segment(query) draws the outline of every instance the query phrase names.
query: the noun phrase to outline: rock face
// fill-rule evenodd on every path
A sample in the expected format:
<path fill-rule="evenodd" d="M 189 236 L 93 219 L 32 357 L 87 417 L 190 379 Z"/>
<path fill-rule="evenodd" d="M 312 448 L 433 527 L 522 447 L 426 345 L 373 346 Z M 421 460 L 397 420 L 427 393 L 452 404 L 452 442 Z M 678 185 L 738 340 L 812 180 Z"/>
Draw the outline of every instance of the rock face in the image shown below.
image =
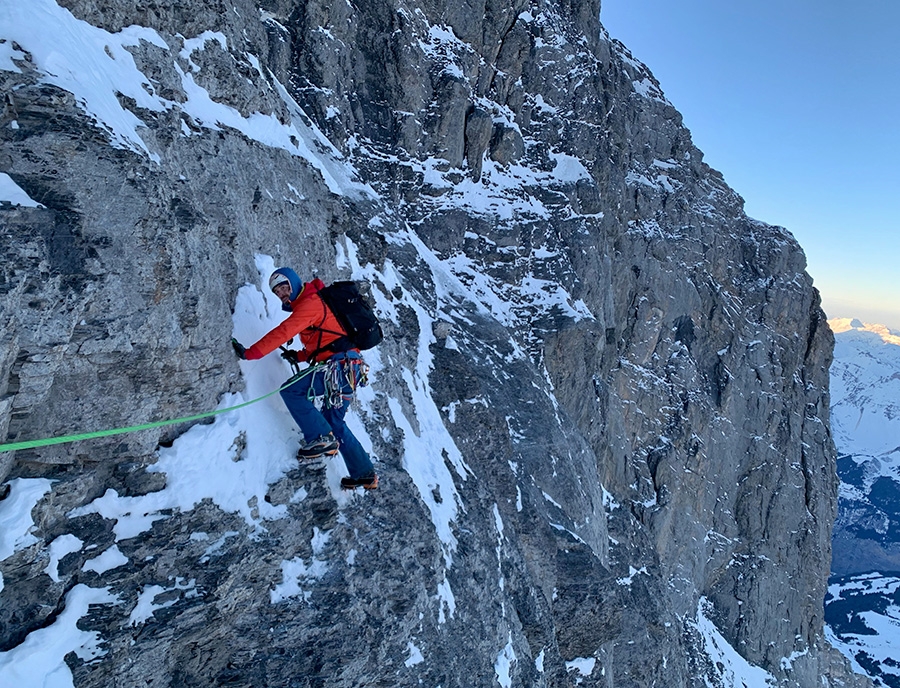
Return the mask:
<path fill-rule="evenodd" d="M 28 14 L 4 0 L 0 71 L 5 94 L 0 167 L 40 207 L 2 206 L 0 426 L 9 442 L 192 415 L 248 384 L 230 350 L 238 287 L 259 282 L 260 254 L 326 281 L 351 274 L 370 279 L 387 338 L 370 358 L 375 374 L 357 415 L 383 481 L 379 491 L 352 499 L 331 489 L 334 475 L 276 467 L 253 485 L 237 485 L 238 507 L 213 498 L 187 503 L 169 456 L 228 423 L 186 431 L 189 424 L 0 455 L 4 516 L 23 508 L 30 526 L 0 547 L 0 658 L 10 666 L 28 635 L 58 628 L 83 604 L 79 630 L 96 633 L 92 649 L 65 655 L 75 685 L 390 686 L 733 686 L 735 674 L 711 648 L 710 631 L 783 686 L 863 685 L 824 640 L 822 616 L 836 499 L 835 454 L 828 426 L 828 370 L 833 342 L 799 247 L 786 231 L 745 217 L 741 199 L 703 159 L 652 75 L 599 26 L 599 2 L 338 3 L 314 1 L 127 3 L 114 0 L 33 0 Z M 254 437 L 235 431 L 233 445 L 191 444 L 228 467 L 246 460 Z"/>

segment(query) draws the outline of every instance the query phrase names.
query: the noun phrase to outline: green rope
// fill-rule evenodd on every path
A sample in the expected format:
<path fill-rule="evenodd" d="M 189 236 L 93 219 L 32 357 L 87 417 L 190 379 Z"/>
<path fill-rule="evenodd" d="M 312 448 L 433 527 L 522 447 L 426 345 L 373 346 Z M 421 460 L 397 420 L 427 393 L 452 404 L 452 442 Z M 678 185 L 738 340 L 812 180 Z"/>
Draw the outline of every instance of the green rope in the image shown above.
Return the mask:
<path fill-rule="evenodd" d="M 306 369 L 292 377 L 280 387 L 264 395 L 249 401 L 233 406 L 204 413 L 175 419 L 159 421 L 139 425 L 50 438 L 39 439 L 5 444 L 0 444 L 0 453 L 73 442 L 134 432 L 187 422 L 192 422 L 233 411 L 253 404 L 275 395 L 321 367 L 321 364 Z"/>

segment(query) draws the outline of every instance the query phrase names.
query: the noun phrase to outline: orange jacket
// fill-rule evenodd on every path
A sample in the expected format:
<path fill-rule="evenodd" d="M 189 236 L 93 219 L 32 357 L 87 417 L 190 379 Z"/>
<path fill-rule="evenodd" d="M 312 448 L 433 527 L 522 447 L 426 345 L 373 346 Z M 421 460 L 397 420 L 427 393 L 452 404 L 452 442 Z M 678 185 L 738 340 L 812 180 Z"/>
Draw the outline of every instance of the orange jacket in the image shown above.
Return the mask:
<path fill-rule="evenodd" d="M 346 334 L 334 315 L 316 293 L 326 286 L 318 277 L 310 282 L 305 283 L 298 296 L 291 303 L 291 315 L 265 335 L 258 341 L 245 350 L 245 359 L 254 360 L 261 358 L 284 344 L 298 334 L 308 357 Z M 329 358 L 335 353 L 331 351 L 321 351 L 311 362 L 320 362 Z"/>

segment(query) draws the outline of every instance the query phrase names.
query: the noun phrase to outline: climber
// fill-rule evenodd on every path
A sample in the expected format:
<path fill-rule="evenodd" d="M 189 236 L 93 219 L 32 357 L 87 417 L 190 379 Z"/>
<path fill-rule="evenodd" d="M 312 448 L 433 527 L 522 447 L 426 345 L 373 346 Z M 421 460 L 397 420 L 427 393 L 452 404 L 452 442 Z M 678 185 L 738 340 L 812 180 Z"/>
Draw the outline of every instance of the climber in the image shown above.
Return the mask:
<path fill-rule="evenodd" d="M 378 479 L 369 456 L 347 426 L 344 419 L 356 388 L 364 384 L 367 367 L 358 349 L 348 343 L 344 329 L 318 293 L 326 286 L 319 278 L 303 284 L 294 269 L 282 267 L 271 274 L 268 286 L 282 302 L 282 309 L 291 313 L 284 321 L 251 346 L 244 348 L 236 339 L 231 342 L 238 357 L 244 360 L 258 360 L 299 335 L 307 363 L 315 368 L 312 372 L 301 373 L 296 381 L 279 392 L 287 408 L 302 432 L 304 440 L 297 454 L 299 461 L 306 462 L 341 453 L 350 476 L 341 479 L 341 487 L 345 489 L 360 487 L 377 489 Z M 301 352 L 283 349 L 282 357 L 296 366 Z M 322 399 L 321 412 L 314 404 L 316 397 Z"/>

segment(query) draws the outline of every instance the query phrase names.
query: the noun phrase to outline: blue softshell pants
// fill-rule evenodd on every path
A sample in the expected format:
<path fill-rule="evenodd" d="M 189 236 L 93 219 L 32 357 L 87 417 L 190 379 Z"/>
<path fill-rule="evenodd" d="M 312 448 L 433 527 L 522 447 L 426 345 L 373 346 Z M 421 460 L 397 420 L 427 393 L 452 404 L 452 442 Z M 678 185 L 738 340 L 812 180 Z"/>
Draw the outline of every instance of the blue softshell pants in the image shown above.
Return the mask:
<path fill-rule="evenodd" d="M 335 354 L 329 361 L 341 362 L 348 358 L 350 366 L 341 366 L 340 380 L 342 397 L 340 406 L 332 407 L 325 403 L 320 411 L 314 403 L 314 398 L 327 396 L 326 381 L 328 374 L 327 366 L 303 377 L 279 393 L 291 415 L 299 427 L 306 441 L 310 442 L 331 431 L 340 444 L 339 449 L 351 478 L 359 478 L 373 475 L 374 467 L 367 453 L 345 423 L 345 416 L 353 396 L 356 381 L 360 380 L 360 369 L 361 357 L 356 351 Z M 353 375 L 353 381 L 347 375 Z"/>

